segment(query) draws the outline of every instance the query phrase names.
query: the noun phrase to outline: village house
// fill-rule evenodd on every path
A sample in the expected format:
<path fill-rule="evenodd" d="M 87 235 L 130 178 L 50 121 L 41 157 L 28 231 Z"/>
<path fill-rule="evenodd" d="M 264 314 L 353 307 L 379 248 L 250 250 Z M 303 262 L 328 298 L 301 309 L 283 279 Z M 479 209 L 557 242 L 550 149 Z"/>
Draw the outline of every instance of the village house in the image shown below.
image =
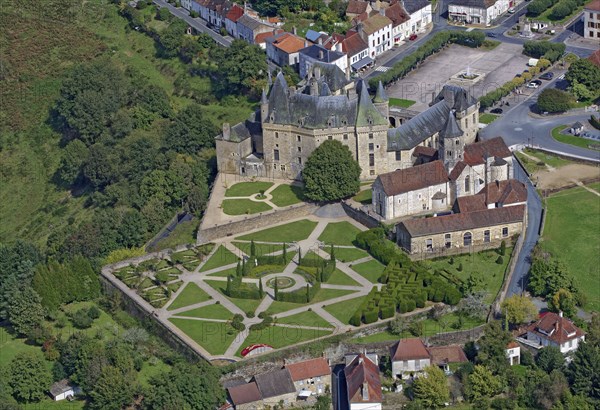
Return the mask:
<path fill-rule="evenodd" d="M 372 9 L 371 5 L 368 1 L 356 0 L 349 0 L 346 10 L 346 16 L 352 19 L 364 13 L 370 13 Z"/>
<path fill-rule="evenodd" d="M 372 64 L 374 61 L 369 55 L 369 49 L 367 44 L 358 33 L 356 30 L 348 30 L 345 36 L 337 34 L 333 35 L 334 39 L 341 45 L 341 51 L 346 54 L 347 60 L 347 65 L 354 71 L 358 71 Z"/>
<path fill-rule="evenodd" d="M 260 409 L 263 407 L 261 394 L 256 383 L 253 380 L 252 382 L 234 385 L 226 388 L 228 395 L 228 399 L 233 405 L 236 410 L 253 410 Z"/>
<path fill-rule="evenodd" d="M 227 12 L 225 16 L 225 28 L 228 34 L 234 38 L 238 38 L 237 29 L 237 22 L 244 14 L 244 9 L 238 5 L 234 3 L 230 9 Z"/>
<path fill-rule="evenodd" d="M 378 13 L 356 24 L 356 29 L 363 40 L 367 43 L 370 57 L 374 58 L 390 48 L 391 48 L 392 44 L 391 40 L 392 22 L 389 18 L 382 14 Z"/>
<path fill-rule="evenodd" d="M 331 370 L 328 359 L 322 358 L 316 358 L 314 359 L 295 363 L 285 364 L 284 368 L 288 369 L 296 390 L 297 396 L 301 398 L 328 393 L 331 391 Z"/>
<path fill-rule="evenodd" d="M 584 18 L 584 26 L 583 30 L 584 38 L 589 39 L 599 39 L 600 42 L 600 0 L 594 0 L 584 6 L 583 16 Z"/>
<path fill-rule="evenodd" d="M 238 38 L 243 40 L 250 44 L 256 44 L 255 39 L 259 34 L 263 33 L 274 32 L 272 31 L 278 27 L 273 24 L 266 21 L 262 20 L 257 17 L 252 17 L 247 14 L 245 14 L 237 20 L 236 25 Z"/>
<path fill-rule="evenodd" d="M 340 68 L 343 73 L 346 73 L 348 66 L 348 61 L 347 57 L 344 53 L 337 51 L 328 49 L 321 45 L 315 44 L 304 48 L 299 51 L 299 73 L 301 78 L 306 78 L 311 71 L 312 66 L 316 63 L 321 63 L 332 64 Z"/>
<path fill-rule="evenodd" d="M 460 364 L 468 362 L 467 358 L 462 347 L 458 345 L 447 345 L 449 346 L 428 347 L 427 349 L 430 354 L 431 360 L 431 364 L 439 367 L 447 374 L 451 373 L 450 364 Z"/>
<path fill-rule="evenodd" d="M 403 7 L 401 2 L 398 2 L 385 9 L 385 14 L 392 22 L 392 34 L 393 44 L 395 45 L 399 43 L 410 36 L 411 32 L 411 26 L 410 22 L 411 18 L 409 13 Z"/>
<path fill-rule="evenodd" d="M 299 62 L 299 52 L 306 47 L 306 40 L 303 39 L 292 33 L 286 32 L 278 33 L 265 39 L 267 57 L 280 67 L 287 66 L 297 67 Z"/>
<path fill-rule="evenodd" d="M 68 379 L 64 379 L 54 383 L 50 388 L 49 392 L 51 396 L 54 401 L 68 400 L 72 400 L 76 395 L 81 394 L 81 389 L 74 384 L 70 383 Z"/>
<path fill-rule="evenodd" d="M 410 33 L 416 33 L 423 32 L 432 21 L 432 3 L 427 0 L 403 0 L 403 8 L 408 12 L 410 16 L 409 27 Z"/>
<path fill-rule="evenodd" d="M 347 364 L 344 369 L 344 373 L 346 381 L 348 402 L 350 410 L 381 410 L 383 399 L 377 356 L 362 353 L 353 356 L 352 360 L 348 362 L 349 357 L 347 357 Z"/>
<path fill-rule="evenodd" d="M 490 25 L 492 21 L 508 11 L 509 8 L 513 6 L 514 0 L 450 0 L 448 7 L 448 12 L 449 20 L 468 24 L 483 25 Z"/>
<path fill-rule="evenodd" d="M 520 364 L 520 345 L 514 341 L 510 341 L 506 348 L 506 355 L 508 359 L 510 366 Z"/>
<path fill-rule="evenodd" d="M 400 340 L 390 347 L 390 357 L 392 368 L 392 376 L 402 379 L 422 373 L 423 369 L 431 365 L 431 357 L 421 339 L 417 338 L 409 338 Z"/>
<path fill-rule="evenodd" d="M 572 321 L 564 317 L 562 313 L 547 312 L 542 314 L 541 318 L 536 321 L 527 327 L 526 339 L 539 349 L 548 346 L 553 346 L 558 347 L 563 354 L 571 353 L 577 349 L 580 343 L 585 342 L 585 332 L 574 325 Z"/>

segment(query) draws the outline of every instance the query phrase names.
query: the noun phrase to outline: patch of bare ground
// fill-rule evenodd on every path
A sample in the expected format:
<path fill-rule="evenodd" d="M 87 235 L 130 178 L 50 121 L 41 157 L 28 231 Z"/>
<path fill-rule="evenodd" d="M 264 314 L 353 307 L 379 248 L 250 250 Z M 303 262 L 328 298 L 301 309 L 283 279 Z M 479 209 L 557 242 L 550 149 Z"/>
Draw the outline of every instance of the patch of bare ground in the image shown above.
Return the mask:
<path fill-rule="evenodd" d="M 550 170 L 537 171 L 532 175 L 532 180 L 537 183 L 537 187 L 542 190 L 547 189 L 554 189 L 573 185 L 574 182 L 588 181 L 596 178 L 600 178 L 600 168 L 595 166 L 582 164 L 571 164 Z"/>

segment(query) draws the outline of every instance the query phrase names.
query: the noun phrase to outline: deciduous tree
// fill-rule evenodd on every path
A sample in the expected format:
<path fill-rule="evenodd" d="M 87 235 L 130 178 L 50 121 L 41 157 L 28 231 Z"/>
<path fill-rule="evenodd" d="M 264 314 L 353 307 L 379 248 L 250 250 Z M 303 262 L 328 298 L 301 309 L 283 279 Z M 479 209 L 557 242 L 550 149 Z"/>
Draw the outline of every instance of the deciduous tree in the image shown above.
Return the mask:
<path fill-rule="evenodd" d="M 425 376 L 417 378 L 414 382 L 413 386 L 414 390 L 415 398 L 428 408 L 435 408 L 442 407 L 449 399 L 449 389 L 445 374 L 438 366 L 430 366 L 425 369 Z"/>
<path fill-rule="evenodd" d="M 502 311 L 509 323 L 516 325 L 529 322 L 535 319 L 538 312 L 538 310 L 531 299 L 524 295 L 513 295 L 502 302 Z"/>
<path fill-rule="evenodd" d="M 49 370 L 40 354 L 32 353 L 18 353 L 9 364 L 9 384 L 11 388 L 13 396 L 19 401 L 24 402 L 36 402 L 43 398 L 51 382 L 51 375 Z"/>
<path fill-rule="evenodd" d="M 333 201 L 346 198 L 358 192 L 360 185 L 359 179 L 361 170 L 359 165 L 354 159 L 349 149 L 340 142 L 335 140 L 327 140 L 320 145 L 310 156 L 307 161 L 303 172 L 303 176 L 305 184 L 305 193 L 308 198 L 317 201 Z"/>

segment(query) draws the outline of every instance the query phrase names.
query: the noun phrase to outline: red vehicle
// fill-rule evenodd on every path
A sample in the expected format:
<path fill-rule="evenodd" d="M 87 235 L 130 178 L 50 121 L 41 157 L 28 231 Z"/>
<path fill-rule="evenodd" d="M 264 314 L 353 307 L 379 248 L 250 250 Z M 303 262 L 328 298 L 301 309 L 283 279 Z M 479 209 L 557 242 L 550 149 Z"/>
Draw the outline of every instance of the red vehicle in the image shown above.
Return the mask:
<path fill-rule="evenodd" d="M 416 38 L 417 40 L 417 34 L 414 33 L 409 36 L 409 40 L 414 41 Z"/>

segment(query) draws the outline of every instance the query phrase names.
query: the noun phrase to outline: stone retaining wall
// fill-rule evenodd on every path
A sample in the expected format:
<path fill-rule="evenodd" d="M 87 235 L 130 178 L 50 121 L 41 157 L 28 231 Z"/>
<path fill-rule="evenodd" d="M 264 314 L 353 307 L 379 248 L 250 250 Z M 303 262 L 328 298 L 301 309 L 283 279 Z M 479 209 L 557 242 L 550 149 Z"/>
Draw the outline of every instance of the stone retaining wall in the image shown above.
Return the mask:
<path fill-rule="evenodd" d="M 266 227 L 310 215 L 319 207 L 313 204 L 303 203 L 280 210 L 275 210 L 261 213 L 253 216 L 249 216 L 245 219 L 228 223 L 217 225 L 213 227 L 202 229 L 198 232 L 197 241 L 197 245 L 209 242 L 215 239 L 238 234 L 254 229 Z"/>
<path fill-rule="evenodd" d="M 369 228 L 374 228 L 379 226 L 379 221 L 372 216 L 367 214 L 361 210 L 353 207 L 344 201 L 341 202 L 343 208 L 347 215 L 363 225 Z"/>

